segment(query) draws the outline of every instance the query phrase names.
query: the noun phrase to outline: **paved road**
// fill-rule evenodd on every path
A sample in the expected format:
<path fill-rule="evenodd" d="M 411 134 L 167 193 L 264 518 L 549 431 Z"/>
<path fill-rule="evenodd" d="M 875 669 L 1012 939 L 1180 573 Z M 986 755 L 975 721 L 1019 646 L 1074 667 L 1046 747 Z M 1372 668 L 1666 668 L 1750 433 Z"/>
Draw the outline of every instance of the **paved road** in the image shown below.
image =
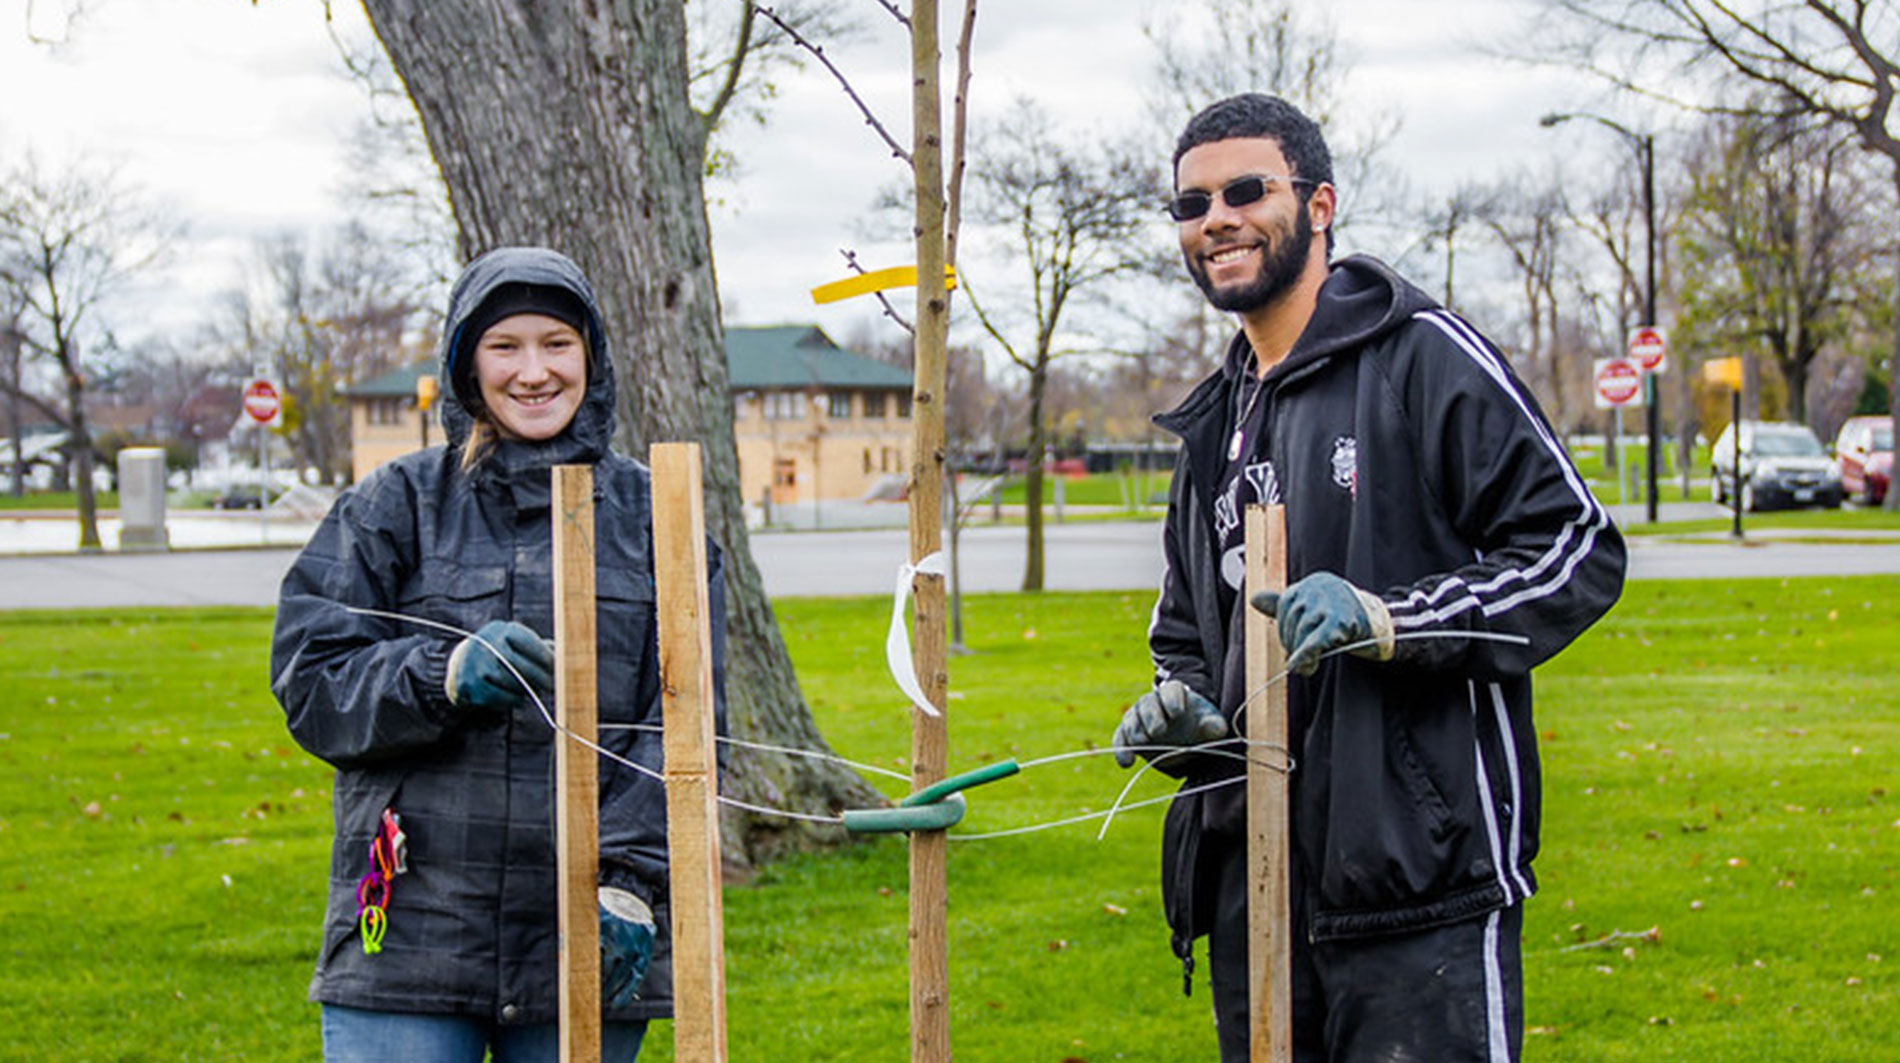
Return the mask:
<path fill-rule="evenodd" d="M 163 554 L 47 555 L 0 557 L 0 609 L 273 604 L 281 576 L 296 554 L 288 549 L 181 550 Z M 1719 537 L 1706 542 L 1631 540 L 1631 579 L 1900 574 L 1900 540 L 1890 544 L 1781 542 L 1759 535 L 1738 544 Z M 907 552 L 907 536 L 901 529 L 839 532 L 759 534 L 751 540 L 769 593 L 777 597 L 890 593 Z M 1049 526 L 1045 585 L 1058 590 L 1120 589 L 1155 590 L 1161 569 L 1158 523 L 1090 523 Z M 965 592 L 1008 591 L 1020 585 L 1024 553 L 1021 527 L 979 527 L 965 531 L 961 540 L 961 582 Z"/>

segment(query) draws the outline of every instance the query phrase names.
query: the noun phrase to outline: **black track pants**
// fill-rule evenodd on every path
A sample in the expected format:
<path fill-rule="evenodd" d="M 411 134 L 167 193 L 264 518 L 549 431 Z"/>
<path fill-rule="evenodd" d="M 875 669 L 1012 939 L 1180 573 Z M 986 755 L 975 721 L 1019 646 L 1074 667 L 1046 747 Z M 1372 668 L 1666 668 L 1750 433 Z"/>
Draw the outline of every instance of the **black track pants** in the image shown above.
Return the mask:
<path fill-rule="evenodd" d="M 1446 926 L 1398 934 L 1314 944 L 1295 934 L 1291 955 L 1295 1063 L 1516 1063 L 1521 1053 L 1523 1024 L 1521 951 L 1522 907 L 1513 907 Z M 1216 872 L 1219 885 L 1214 926 L 1209 936 L 1209 966 L 1223 1063 L 1249 1063 L 1249 1003 L 1244 842 L 1209 835 L 1203 842 L 1204 873 Z M 1293 899 L 1293 926 L 1304 926 L 1305 898 L 1296 884 Z"/>

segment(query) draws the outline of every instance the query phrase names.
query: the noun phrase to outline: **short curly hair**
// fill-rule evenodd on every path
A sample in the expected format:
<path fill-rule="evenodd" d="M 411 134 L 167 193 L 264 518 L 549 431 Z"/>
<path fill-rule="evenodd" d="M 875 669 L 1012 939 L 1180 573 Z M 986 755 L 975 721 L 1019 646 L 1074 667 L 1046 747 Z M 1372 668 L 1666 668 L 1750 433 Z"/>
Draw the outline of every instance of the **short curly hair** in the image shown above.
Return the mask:
<path fill-rule="evenodd" d="M 1281 98 L 1258 93 L 1244 93 L 1221 100 L 1203 109 L 1190 120 L 1177 140 L 1172 162 L 1177 171 L 1182 156 L 1194 147 L 1221 140 L 1241 138 L 1260 138 L 1274 140 L 1293 168 L 1293 174 L 1317 185 L 1333 181 L 1332 157 L 1324 137 L 1316 123 L 1296 107 Z"/>

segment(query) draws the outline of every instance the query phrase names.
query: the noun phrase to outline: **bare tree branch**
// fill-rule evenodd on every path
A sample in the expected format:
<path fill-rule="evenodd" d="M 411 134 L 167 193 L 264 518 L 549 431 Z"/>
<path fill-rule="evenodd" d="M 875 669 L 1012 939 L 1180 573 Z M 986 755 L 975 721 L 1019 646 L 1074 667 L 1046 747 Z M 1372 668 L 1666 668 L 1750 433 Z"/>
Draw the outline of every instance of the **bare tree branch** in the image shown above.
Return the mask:
<path fill-rule="evenodd" d="M 738 35 L 727 63 L 726 75 L 717 93 L 702 115 L 704 127 L 709 130 L 717 126 L 728 106 L 736 96 L 753 37 L 755 6 L 750 0 L 740 0 L 742 11 Z"/>
<path fill-rule="evenodd" d="M 884 315 L 888 317 L 907 333 L 914 336 L 916 331 L 914 324 L 900 314 L 883 291 L 878 291 L 873 294 L 882 307 Z M 839 252 L 845 259 L 848 267 L 855 273 L 862 275 L 868 272 L 860 263 L 854 250 L 842 247 Z M 921 276 L 918 283 L 922 283 Z"/>
<path fill-rule="evenodd" d="M 771 7 L 757 4 L 755 10 L 769 19 L 797 45 L 818 60 L 839 84 L 872 129 L 884 142 L 894 157 L 901 159 L 907 165 L 912 165 L 912 155 L 897 141 L 869 107 L 844 75 L 830 59 L 823 47 L 808 39 Z"/>
<path fill-rule="evenodd" d="M 971 75 L 971 61 L 978 0 L 966 0 L 957 47 L 957 77 L 953 103 L 951 154 L 948 168 L 946 238 L 946 260 L 953 269 L 956 265 L 961 225 L 963 181 L 967 159 L 968 98 Z"/>
<path fill-rule="evenodd" d="M 892 18 L 908 30 L 912 22 L 892 0 L 876 0 L 879 6 L 883 7 Z"/>

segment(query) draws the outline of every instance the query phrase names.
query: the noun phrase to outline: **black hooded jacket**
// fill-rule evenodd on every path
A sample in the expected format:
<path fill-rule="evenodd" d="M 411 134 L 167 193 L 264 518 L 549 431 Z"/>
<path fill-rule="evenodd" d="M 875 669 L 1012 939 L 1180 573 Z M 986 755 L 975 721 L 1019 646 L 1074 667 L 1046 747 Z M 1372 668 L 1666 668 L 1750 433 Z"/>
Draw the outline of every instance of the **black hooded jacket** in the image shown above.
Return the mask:
<path fill-rule="evenodd" d="M 1334 264 L 1302 337 L 1263 382 L 1264 426 L 1252 460 L 1271 462 L 1270 491 L 1287 509 L 1288 583 L 1323 569 L 1383 598 L 1399 638 L 1396 658 L 1382 664 L 1343 654 L 1324 661 L 1312 677 L 1289 679 L 1293 838 L 1305 870 L 1309 939 L 1346 938 L 1442 924 L 1510 905 L 1533 893 L 1540 796 L 1529 673 L 1599 618 L 1620 595 L 1626 548 L 1606 512 L 1590 494 L 1535 402 L 1498 352 L 1474 329 L 1373 259 L 1357 255 Z M 1250 353 L 1244 334 L 1232 343 L 1226 366 L 1155 422 L 1182 437 L 1163 542 L 1167 568 L 1149 634 L 1157 679 L 1181 679 L 1233 717 L 1244 701 L 1243 596 L 1223 589 L 1214 513 L 1236 407 L 1234 388 Z M 1244 787 L 1234 784 L 1176 798 L 1164 832 L 1163 894 L 1179 955 L 1206 929 L 1213 905 L 1195 889 L 1200 845 L 1244 845 Z M 1206 758 L 1186 788 L 1239 772 L 1233 761 Z"/>
<path fill-rule="evenodd" d="M 474 1016 L 506 1023 L 550 1022 L 557 1018 L 557 905 L 552 785 L 555 734 L 534 704 L 499 720 L 454 707 L 443 690 L 447 660 L 463 634 L 495 619 L 519 620 L 546 638 L 554 634 L 549 468 L 560 463 L 592 464 L 594 470 L 599 713 L 602 745 L 657 772 L 663 763 L 661 735 L 630 726 L 661 723 L 648 472 L 642 464 L 610 452 L 615 386 L 597 305 L 582 273 L 566 258 L 542 249 L 510 248 L 491 252 L 470 265 L 452 292 L 443 364 L 463 322 L 497 286 L 514 281 L 565 288 L 580 296 L 588 311 L 588 392 L 567 430 L 544 442 L 504 439 L 471 469 L 461 467 L 472 419 L 447 378 L 440 389 L 447 444 L 387 462 L 341 495 L 282 583 L 273 647 L 272 684 L 293 736 L 306 750 L 335 766 L 335 834 L 323 944 L 310 994 L 313 1000 L 361 1008 Z M 640 1019 L 671 1014 L 664 791 L 657 780 L 603 757 L 600 767 L 600 880 L 648 899 L 660 921 L 656 957 L 638 1001 L 609 1018 Z M 370 843 L 385 807 L 397 811 L 408 840 L 407 871 L 394 878 L 381 952 L 366 955 L 358 926 L 357 884 L 368 869 Z M 723 582 L 711 551 L 710 592 L 717 700 L 723 710 Z M 351 607 L 398 614 L 410 620 L 352 612 Z"/>

